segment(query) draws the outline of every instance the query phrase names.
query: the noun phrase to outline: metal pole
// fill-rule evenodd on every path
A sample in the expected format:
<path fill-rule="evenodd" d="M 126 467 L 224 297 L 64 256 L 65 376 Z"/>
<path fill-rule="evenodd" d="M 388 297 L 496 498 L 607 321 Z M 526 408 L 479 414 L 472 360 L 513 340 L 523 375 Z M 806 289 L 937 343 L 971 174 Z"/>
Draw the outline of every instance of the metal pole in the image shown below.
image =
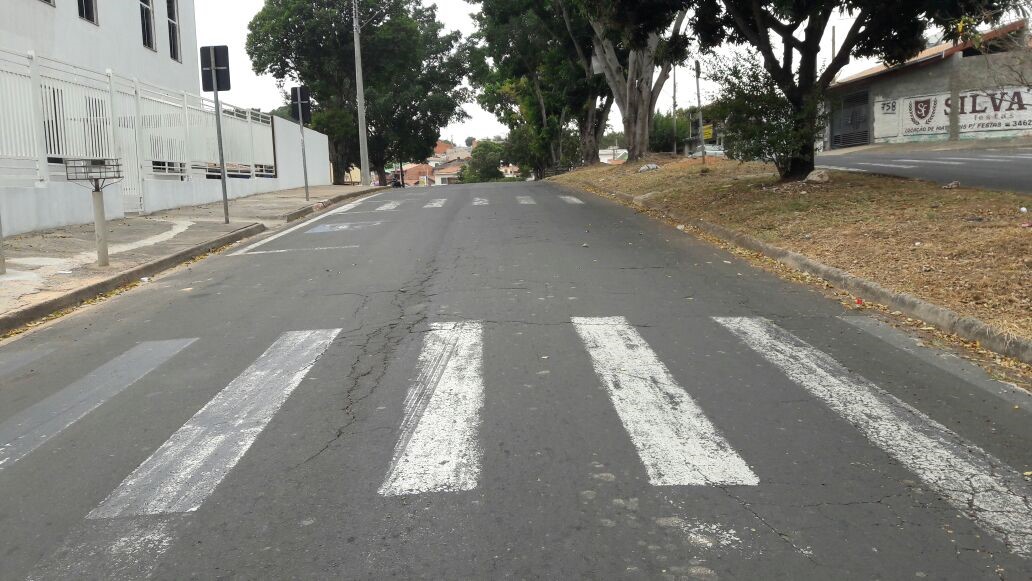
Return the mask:
<path fill-rule="evenodd" d="M 310 201 L 308 174 L 307 169 L 307 163 L 305 139 L 304 128 L 303 109 L 301 101 L 301 92 L 299 88 L 298 93 L 298 100 L 297 111 L 301 137 L 302 158 L 305 192 L 305 200 Z"/>
<path fill-rule="evenodd" d="M 211 79 L 214 96 L 215 111 L 217 135 L 219 158 L 221 171 L 221 182 L 224 213 L 224 224 L 230 224 L 227 185 L 227 174 L 224 153 L 222 128 L 221 119 L 222 115 L 217 80 L 215 54 L 214 46 L 209 47 L 211 62 Z"/>
<path fill-rule="evenodd" d="M 366 116 L 360 37 L 360 29 L 361 25 L 359 19 L 358 0 L 353 0 L 353 19 L 355 59 L 359 137 L 362 185 L 371 185 L 367 138 Z"/>
<path fill-rule="evenodd" d="M 678 150 L 677 125 L 677 78 L 676 73 L 677 69 L 676 64 L 673 68 L 673 112 L 672 116 L 673 128 L 673 152 L 676 157 Z"/>
<path fill-rule="evenodd" d="M 701 151 L 702 162 L 704 166 L 706 162 L 706 153 L 705 140 L 703 126 L 703 120 L 701 98 L 700 80 L 701 72 L 701 65 L 697 59 L 695 62 L 696 81 L 697 95 L 698 117 L 698 127 Z"/>
<path fill-rule="evenodd" d="M 98 265 L 104 267 L 109 266 L 109 261 L 106 220 L 103 196 L 99 183 L 95 183 L 95 187 L 92 193 L 92 200 L 94 213 L 95 229 L 95 235 L 97 247 Z"/>
<path fill-rule="evenodd" d="M 6 274 L 6 262 L 3 249 L 3 239 L 2 220 L 2 216 L 0 216 L 0 275 Z"/>

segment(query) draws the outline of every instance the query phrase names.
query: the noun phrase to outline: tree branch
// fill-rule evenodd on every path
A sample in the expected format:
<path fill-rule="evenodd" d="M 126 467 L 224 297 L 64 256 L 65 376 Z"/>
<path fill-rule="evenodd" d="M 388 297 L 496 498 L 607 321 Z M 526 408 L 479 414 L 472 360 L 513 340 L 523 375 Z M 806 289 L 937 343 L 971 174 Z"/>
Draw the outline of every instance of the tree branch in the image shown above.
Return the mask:
<path fill-rule="evenodd" d="M 850 60 L 852 49 L 855 47 L 861 36 L 860 28 L 864 28 L 868 15 L 867 10 L 862 10 L 852 25 L 837 53 L 833 57 L 827 68 L 822 74 L 817 82 L 818 88 L 822 91 L 828 87 L 835 76 Z"/>

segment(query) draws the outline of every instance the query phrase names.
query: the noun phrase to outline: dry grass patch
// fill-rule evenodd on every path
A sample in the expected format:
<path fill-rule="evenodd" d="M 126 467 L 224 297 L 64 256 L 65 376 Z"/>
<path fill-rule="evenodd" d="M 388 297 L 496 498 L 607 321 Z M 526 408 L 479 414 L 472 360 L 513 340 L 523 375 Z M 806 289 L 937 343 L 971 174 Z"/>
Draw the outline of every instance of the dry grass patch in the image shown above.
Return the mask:
<path fill-rule="evenodd" d="M 779 183 L 772 166 L 710 158 L 704 167 L 700 161 L 658 155 L 649 160 L 662 166 L 658 171 L 637 174 L 640 163 L 621 166 L 593 166 L 558 177 L 555 181 L 601 193 L 620 192 L 637 196 L 646 194 L 664 210 L 673 210 L 740 231 L 874 281 L 892 290 L 909 293 L 967 316 L 972 316 L 1013 334 L 1032 339 L 1032 228 L 1022 227 L 1032 216 L 1019 213 L 1019 207 L 1032 205 L 1032 197 L 962 187 L 948 191 L 930 182 L 860 173 L 832 172 L 830 184 Z"/>

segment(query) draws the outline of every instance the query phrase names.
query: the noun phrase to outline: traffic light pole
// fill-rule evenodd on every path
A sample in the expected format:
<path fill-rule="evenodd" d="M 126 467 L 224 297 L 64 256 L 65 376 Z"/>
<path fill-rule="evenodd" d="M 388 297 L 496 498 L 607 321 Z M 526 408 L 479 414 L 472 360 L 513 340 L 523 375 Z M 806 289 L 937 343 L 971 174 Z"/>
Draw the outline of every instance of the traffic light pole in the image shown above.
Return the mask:
<path fill-rule="evenodd" d="M 357 99 L 361 169 L 361 175 L 362 185 L 367 186 L 371 184 L 367 139 L 366 117 L 362 63 L 360 39 L 360 32 L 361 24 L 359 19 L 358 0 L 353 0 L 353 20 Z"/>

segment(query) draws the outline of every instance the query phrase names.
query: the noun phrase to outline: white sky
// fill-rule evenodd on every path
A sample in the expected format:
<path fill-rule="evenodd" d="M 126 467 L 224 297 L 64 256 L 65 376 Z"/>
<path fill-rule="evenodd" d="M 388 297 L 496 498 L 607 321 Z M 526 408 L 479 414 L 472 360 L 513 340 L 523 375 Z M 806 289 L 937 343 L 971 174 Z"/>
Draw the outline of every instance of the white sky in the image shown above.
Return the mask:
<path fill-rule="evenodd" d="M 242 107 L 254 107 L 269 111 L 283 104 L 283 98 L 272 77 L 254 75 L 244 48 L 248 23 L 264 4 L 264 0 L 199 0 L 195 5 L 199 46 L 224 44 L 229 46 L 233 90 L 225 94 L 226 102 Z M 474 102 L 463 106 L 470 118 L 463 122 L 450 125 L 442 130 L 442 137 L 460 143 L 468 136 L 483 138 L 506 134 L 508 129 Z M 436 4 L 438 16 L 448 30 L 458 30 L 466 37 L 475 30 L 469 14 L 478 8 L 462 0 L 423 0 L 425 4 Z M 696 102 L 693 72 L 690 66 L 678 69 L 677 101 L 682 107 Z M 658 111 L 670 111 L 673 95 L 672 83 L 668 81 L 657 105 Z M 845 68 L 843 75 L 871 66 L 869 62 L 853 62 Z M 704 103 L 710 99 L 715 87 L 703 79 L 702 88 Z M 620 112 L 614 107 L 609 122 L 612 127 L 621 129 Z M 841 39 L 849 23 L 849 19 L 836 20 Z M 823 43 L 827 51 L 831 45 L 830 33 Z"/>

